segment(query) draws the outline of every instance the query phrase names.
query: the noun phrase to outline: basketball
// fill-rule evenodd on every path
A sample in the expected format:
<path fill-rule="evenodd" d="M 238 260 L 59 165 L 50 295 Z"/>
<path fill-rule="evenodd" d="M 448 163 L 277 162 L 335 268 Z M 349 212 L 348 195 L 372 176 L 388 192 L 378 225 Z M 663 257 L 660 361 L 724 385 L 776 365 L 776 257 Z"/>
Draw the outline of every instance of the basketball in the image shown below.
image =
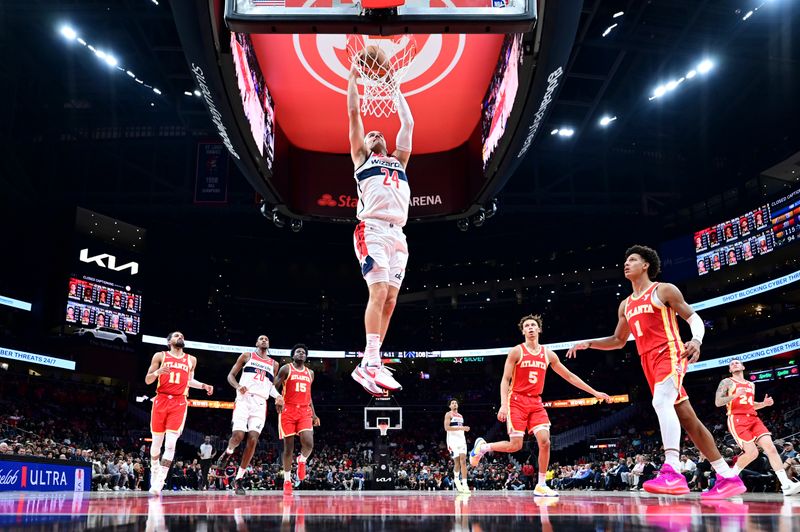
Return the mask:
<path fill-rule="evenodd" d="M 357 53 L 356 60 L 359 64 L 360 70 L 376 77 L 383 77 L 389 72 L 389 59 L 385 52 L 379 47 L 375 45 L 367 45 L 364 49 Z"/>

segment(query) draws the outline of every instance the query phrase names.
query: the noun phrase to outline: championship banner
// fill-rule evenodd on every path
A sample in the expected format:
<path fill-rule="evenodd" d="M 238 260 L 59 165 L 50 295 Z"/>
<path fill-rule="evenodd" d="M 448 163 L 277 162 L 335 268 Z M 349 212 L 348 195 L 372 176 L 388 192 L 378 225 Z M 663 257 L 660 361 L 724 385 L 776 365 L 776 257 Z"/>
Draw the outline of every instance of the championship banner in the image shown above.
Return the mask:
<path fill-rule="evenodd" d="M 198 142 L 196 166 L 196 179 L 194 199 L 194 204 L 222 204 L 227 203 L 228 173 L 228 153 L 222 143 Z"/>
<path fill-rule="evenodd" d="M 91 491 L 91 464 L 84 462 L 72 462 L 61 460 L 53 460 L 41 458 L 29 457 L 24 460 L 0 455 L 0 491 L 26 491 L 37 492 L 70 491 L 80 492 Z"/>
<path fill-rule="evenodd" d="M 234 409 L 234 402 L 213 400 L 208 400 L 188 399 L 188 406 L 193 407 L 199 408 L 222 409 L 227 409 L 231 410 Z"/>
<path fill-rule="evenodd" d="M 604 402 L 593 397 L 585 398 L 569 399 L 549 401 L 543 403 L 543 406 L 549 408 L 564 408 L 586 406 L 590 406 Z M 623 395 L 616 395 L 610 396 L 611 402 L 613 404 L 629 402 L 629 396 L 625 394 Z"/>

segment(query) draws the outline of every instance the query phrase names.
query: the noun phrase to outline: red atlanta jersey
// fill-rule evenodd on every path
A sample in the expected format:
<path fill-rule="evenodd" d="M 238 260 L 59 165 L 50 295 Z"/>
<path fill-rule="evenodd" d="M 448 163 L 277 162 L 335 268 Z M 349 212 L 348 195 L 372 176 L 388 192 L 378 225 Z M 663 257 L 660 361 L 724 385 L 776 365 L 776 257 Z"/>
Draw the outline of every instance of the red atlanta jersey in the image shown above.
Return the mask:
<path fill-rule="evenodd" d="M 545 349 L 542 345 L 535 353 L 530 351 L 524 344 L 520 344 L 522 354 L 513 372 L 510 393 L 519 394 L 529 396 L 540 396 L 543 390 L 546 372 L 548 364 Z"/>
<path fill-rule="evenodd" d="M 640 356 L 654 351 L 660 353 L 669 348 L 670 355 L 676 357 L 685 350 L 681 341 L 675 310 L 653 300 L 659 283 L 655 283 L 636 298 L 632 295 L 626 299 L 624 311 L 629 327 L 634 337 Z"/>
<path fill-rule="evenodd" d="M 740 381 L 731 379 L 734 384 L 729 390 L 728 395 L 737 397 L 737 398 L 727 404 L 727 413 L 729 416 L 734 415 L 743 415 L 758 416 L 754 407 L 755 393 L 755 383 Z M 744 396 L 740 398 L 739 396 L 742 392 L 746 392 Z"/>
<path fill-rule="evenodd" d="M 312 378 L 309 369 L 305 367 L 301 370 L 297 370 L 293 364 L 289 364 L 289 375 L 283 385 L 283 397 L 286 404 L 306 406 L 311 405 L 311 392 Z"/>
<path fill-rule="evenodd" d="M 169 372 L 163 374 L 158 377 L 157 386 L 157 393 L 177 396 L 184 395 L 188 395 L 188 384 L 191 368 L 188 354 L 184 353 L 182 357 L 175 357 L 166 350 L 163 354 L 163 360 L 161 367 L 169 368 Z"/>

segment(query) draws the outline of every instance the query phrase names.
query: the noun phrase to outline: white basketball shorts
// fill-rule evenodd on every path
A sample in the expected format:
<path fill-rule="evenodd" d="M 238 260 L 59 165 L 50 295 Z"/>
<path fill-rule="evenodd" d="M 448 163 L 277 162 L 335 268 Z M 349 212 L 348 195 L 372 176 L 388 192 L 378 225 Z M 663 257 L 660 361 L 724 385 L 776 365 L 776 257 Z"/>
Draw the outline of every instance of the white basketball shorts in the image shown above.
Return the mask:
<path fill-rule="evenodd" d="M 454 458 L 460 455 L 467 455 L 467 444 L 465 438 L 447 438 L 447 445 L 452 457 Z"/>
<path fill-rule="evenodd" d="M 232 419 L 232 431 L 252 432 L 251 431 L 260 433 L 265 425 L 267 410 L 267 402 L 265 398 L 248 393 L 242 394 L 237 393 L 237 397 L 235 403 Z"/>
<path fill-rule="evenodd" d="M 406 238 L 400 226 L 385 221 L 373 219 L 359 222 L 354 232 L 354 245 L 356 256 L 359 262 L 363 276 L 368 285 L 380 282 L 386 282 L 399 289 L 405 276 L 405 271 L 408 259 L 408 251 Z"/>

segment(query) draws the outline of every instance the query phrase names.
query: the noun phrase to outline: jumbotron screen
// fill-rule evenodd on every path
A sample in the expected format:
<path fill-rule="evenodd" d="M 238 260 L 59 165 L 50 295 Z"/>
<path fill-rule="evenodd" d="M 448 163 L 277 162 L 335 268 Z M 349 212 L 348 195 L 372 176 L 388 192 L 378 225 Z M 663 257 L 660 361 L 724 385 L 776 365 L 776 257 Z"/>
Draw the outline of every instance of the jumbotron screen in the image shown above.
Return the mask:
<path fill-rule="evenodd" d="M 519 86 L 519 67 L 523 59 L 521 42 L 523 34 L 512 34 L 506 36 L 500 55 L 498 65 L 484 99 L 482 107 L 481 131 L 482 137 L 482 153 L 484 171 L 493 153 L 505 132 L 507 121 L 514 105 Z"/>
<path fill-rule="evenodd" d="M 800 222 L 800 189 L 731 219 L 696 232 L 694 238 L 698 275 L 703 275 L 739 264 L 770 253 L 776 249 L 793 242 L 797 239 Z"/>
<path fill-rule="evenodd" d="M 66 323 L 81 329 L 95 329 L 105 328 L 131 335 L 138 335 L 140 331 L 142 297 L 127 287 L 120 286 L 106 281 L 88 277 L 78 278 L 73 276 L 69 281 L 69 286 L 65 319 Z"/>
<path fill-rule="evenodd" d="M 274 105 L 253 49 L 252 42 L 248 34 L 231 33 L 231 48 L 240 95 L 253 139 L 268 169 L 272 170 L 274 155 L 275 133 Z"/>

